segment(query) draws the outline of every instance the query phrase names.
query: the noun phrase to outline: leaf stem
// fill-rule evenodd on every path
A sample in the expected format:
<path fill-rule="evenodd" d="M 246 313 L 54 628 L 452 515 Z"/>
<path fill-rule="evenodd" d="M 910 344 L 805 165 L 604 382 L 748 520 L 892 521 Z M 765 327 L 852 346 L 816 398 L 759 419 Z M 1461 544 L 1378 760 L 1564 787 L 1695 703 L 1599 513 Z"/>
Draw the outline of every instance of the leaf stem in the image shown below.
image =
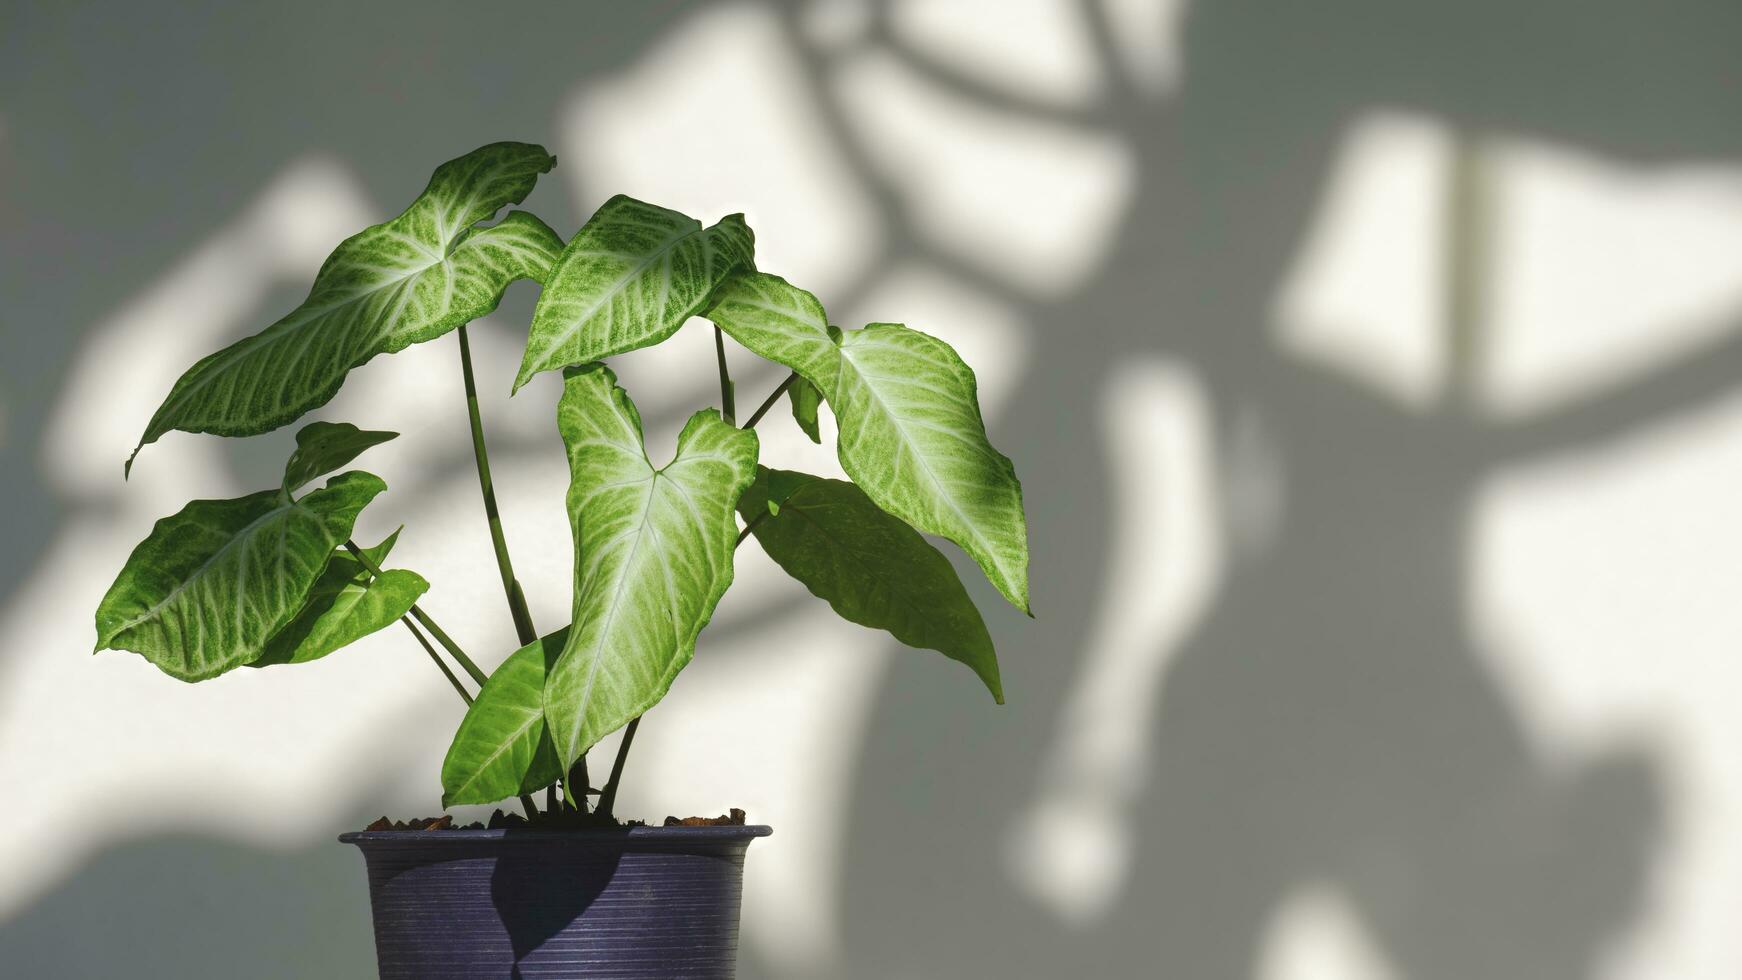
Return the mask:
<path fill-rule="evenodd" d="M 764 510 L 754 518 L 750 520 L 740 532 L 735 542 L 734 549 L 744 541 L 762 521 L 768 517 L 770 511 Z"/>
<path fill-rule="evenodd" d="M 466 704 L 470 706 L 473 702 L 472 696 L 466 691 L 453 672 L 437 653 L 428 640 L 408 616 L 402 616 L 399 621 L 409 630 Z"/>
<path fill-rule="evenodd" d="M 410 608 L 410 615 L 432 635 L 436 640 L 468 674 L 481 687 L 488 677 L 464 652 L 415 602 Z M 346 540 L 345 547 L 374 577 L 383 574 L 379 566 L 351 540 Z"/>
<path fill-rule="evenodd" d="M 721 389 L 722 415 L 726 423 L 735 425 L 735 396 L 733 383 L 730 379 L 723 341 L 723 332 L 716 324 L 714 331 L 719 376 Z"/>
<path fill-rule="evenodd" d="M 473 449 L 485 511 L 505 595 L 520 644 L 524 646 L 538 640 L 520 584 L 515 576 L 494 491 L 476 388 L 467 328 L 462 324 L 458 329 L 460 355 Z"/>
<path fill-rule="evenodd" d="M 611 816 L 625 763 L 640 722 L 638 715 L 628 723 L 618 749 L 610 776 L 601 793 L 595 812 L 606 817 Z"/>
<path fill-rule="evenodd" d="M 755 411 L 742 428 L 748 429 L 753 428 L 778 400 L 799 378 L 798 372 L 791 372 L 787 377 L 767 398 Z"/>

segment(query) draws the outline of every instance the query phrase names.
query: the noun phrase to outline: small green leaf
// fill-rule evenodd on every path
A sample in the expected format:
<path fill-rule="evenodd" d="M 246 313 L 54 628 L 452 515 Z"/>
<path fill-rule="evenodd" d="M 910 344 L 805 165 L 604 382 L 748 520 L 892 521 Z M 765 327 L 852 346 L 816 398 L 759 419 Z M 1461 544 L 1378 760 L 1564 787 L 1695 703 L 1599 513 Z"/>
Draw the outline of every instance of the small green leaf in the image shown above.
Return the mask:
<path fill-rule="evenodd" d="M 517 210 L 490 227 L 474 227 L 508 205 L 520 202 L 555 161 L 541 146 L 519 143 L 493 143 L 439 166 L 421 195 L 399 216 L 365 230 L 340 244 L 322 265 L 307 299 L 288 315 L 261 331 L 201 360 L 180 377 L 147 426 L 139 448 L 174 430 L 236 436 L 262 433 L 286 424 L 333 398 L 349 370 L 377 356 L 430 340 L 495 309 L 509 283 L 524 278 L 543 280 L 563 247 L 561 239 L 533 215 Z"/>
<path fill-rule="evenodd" d="M 387 569 L 376 578 L 346 550 L 334 551 L 325 570 L 310 591 L 305 605 L 294 619 L 270 639 L 262 656 L 248 665 L 252 667 L 304 663 L 319 659 L 359 639 L 389 626 L 402 617 L 428 588 L 428 582 L 414 572 L 401 569 Z M 374 548 L 362 549 L 379 568 L 399 535 L 398 530 Z"/>
<path fill-rule="evenodd" d="M 593 361 L 662 342 L 702 308 L 715 288 L 729 275 L 751 263 L 754 237 L 740 215 L 730 215 L 707 229 L 693 218 L 621 195 L 608 200 L 570 241 L 547 280 L 535 310 L 525 354 L 513 387 L 517 390 L 539 372 Z"/>
<path fill-rule="evenodd" d="M 788 393 L 793 416 L 796 422 L 813 443 L 820 444 L 821 440 L 819 424 L 819 408 L 822 399 L 820 391 L 812 384 L 801 376 L 795 380 Z"/>
<path fill-rule="evenodd" d="M 135 549 L 97 610 L 98 648 L 136 651 L 171 676 L 190 681 L 204 680 L 261 657 L 268 641 L 298 613 L 335 548 L 349 537 L 356 515 L 387 486 L 377 477 L 359 470 L 332 477 L 324 487 L 293 501 L 278 488 L 231 500 L 195 500 L 176 514 L 158 521 L 149 536 Z"/>
<path fill-rule="evenodd" d="M 486 804 L 517 795 L 530 794 L 553 783 L 564 774 L 549 735 L 544 713 L 544 692 L 547 674 L 565 645 L 570 629 L 565 627 L 514 652 L 491 674 L 462 720 L 441 769 L 444 808 L 466 804 Z"/>
<path fill-rule="evenodd" d="M 1029 611 L 1027 532 L 1020 487 L 1010 461 L 990 445 L 979 409 L 974 374 L 947 343 L 897 324 L 873 324 L 862 330 L 843 332 L 830 325 L 816 297 L 772 275 L 749 272 L 733 277 L 720 290 L 707 316 L 753 353 L 791 368 L 813 384 L 830 405 L 839 429 L 837 453 L 844 470 L 878 506 L 921 531 L 945 537 L 965 549 L 1005 597 L 1024 612 Z"/>
<path fill-rule="evenodd" d="M 998 665 L 989 631 L 948 559 L 904 522 L 882 511 L 854 484 L 787 471 L 759 468 L 758 477 L 737 505 L 747 520 L 765 508 L 771 516 L 755 524 L 752 532 L 768 556 L 848 621 L 887 631 L 909 646 L 935 650 L 972 668 L 999 703 L 1004 703 Z"/>
<path fill-rule="evenodd" d="M 754 477 L 758 443 L 754 433 L 726 424 L 713 409 L 694 414 L 681 432 L 673 461 L 656 471 L 646 455 L 639 414 L 608 368 L 596 363 L 566 373 L 557 424 L 568 450 L 571 474 L 567 505 L 575 536 L 576 559 L 573 628 L 545 688 L 545 713 L 565 767 L 595 742 L 656 704 L 693 655 L 696 638 L 732 580 L 737 531 L 733 506 Z"/>
<path fill-rule="evenodd" d="M 291 495 L 315 478 L 343 467 L 369 448 L 397 437 L 396 432 L 361 430 L 352 424 L 315 421 L 299 430 L 296 436 L 297 448 L 286 463 L 282 489 Z"/>

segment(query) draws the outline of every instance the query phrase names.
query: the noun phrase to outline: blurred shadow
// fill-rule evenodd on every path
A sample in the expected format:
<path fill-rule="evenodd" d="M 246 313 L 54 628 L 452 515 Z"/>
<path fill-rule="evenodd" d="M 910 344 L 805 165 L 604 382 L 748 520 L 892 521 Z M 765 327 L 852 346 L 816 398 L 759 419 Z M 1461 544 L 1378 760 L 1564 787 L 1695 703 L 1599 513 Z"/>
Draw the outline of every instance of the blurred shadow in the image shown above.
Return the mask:
<path fill-rule="evenodd" d="M 1539 759 L 1471 634 L 1468 542 L 1474 493 L 1503 463 L 1585 448 L 1732 390 L 1742 376 L 1742 338 L 1734 333 L 1663 371 L 1546 417 L 1508 426 L 1487 421 L 1463 398 L 1480 363 L 1455 364 L 1447 403 L 1421 415 L 1277 351 L 1268 337 L 1269 308 L 1320 200 L 1334 149 L 1361 112 L 1399 106 L 1441 117 L 1462 132 L 1542 135 L 1626 160 L 1738 159 L 1742 154 L 1733 53 L 1742 11 L 1730 4 L 1275 4 L 1203 1 L 1188 16 L 1184 89 L 1157 103 L 1123 88 L 1086 113 L 1024 105 L 912 50 L 904 62 L 933 84 L 995 112 L 1109 129 L 1130 140 L 1142 179 L 1105 267 L 1069 297 L 1024 305 L 1038 347 L 1019 399 L 993 436 L 1022 466 L 1033 543 L 1036 623 L 994 619 L 1012 707 L 1002 714 L 963 707 L 958 691 L 929 687 L 924 663 L 897 657 L 870 720 L 851 802 L 844 881 L 848 975 L 867 977 L 1250 977 L 1277 906 L 1303 886 L 1326 881 L 1344 891 L 1400 977 L 1582 977 L 1636 913 L 1664 815 L 1658 764 L 1628 748 L 1559 771 Z M 1094 617 L 1112 535 L 1094 396 L 1119 360 L 1145 353 L 1181 359 L 1202 374 L 1222 449 L 1235 418 L 1257 418 L 1272 441 L 1286 491 L 1285 520 L 1266 548 L 1231 567 L 1219 598 L 1177 653 L 1160 688 L 1126 891 L 1105 919 L 1071 929 L 1017 893 L 1006 865 L 1007 821 L 1042 789 L 1035 781 Z M 1009 291 L 897 224 L 892 248 L 1007 296 Z M 903 214 L 897 190 L 867 168 L 887 214 Z M 813 90 L 829 92 L 828 65 L 812 56 Z M 1452 320 L 1449 331 L 1479 334 L 1481 323 Z M 1117 76 L 1100 24 L 1103 64 Z"/>
<path fill-rule="evenodd" d="M 355 854 L 324 839 L 312 847 L 278 851 L 213 838 L 175 835 L 145 838 L 117 845 L 96 856 L 65 882 L 0 927 L 0 973 L 15 977 L 165 980 L 195 977 L 249 977 L 264 980 L 308 980 L 365 975 L 374 953 L 361 863 Z"/>

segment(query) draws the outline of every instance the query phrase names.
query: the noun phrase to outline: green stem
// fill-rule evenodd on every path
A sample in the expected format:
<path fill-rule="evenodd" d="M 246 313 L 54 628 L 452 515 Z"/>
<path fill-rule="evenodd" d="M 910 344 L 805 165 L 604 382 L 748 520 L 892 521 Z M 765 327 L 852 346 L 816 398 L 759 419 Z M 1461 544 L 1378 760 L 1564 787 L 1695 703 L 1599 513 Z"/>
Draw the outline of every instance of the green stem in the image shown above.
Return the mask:
<path fill-rule="evenodd" d="M 521 647 L 538 640 L 520 585 L 514 573 L 495 496 L 482 423 L 466 326 L 462 324 L 458 329 L 460 355 L 474 454 L 485 511 L 504 591 Z"/>
<path fill-rule="evenodd" d="M 409 617 L 403 616 L 399 620 L 408 629 L 426 651 L 434 663 L 469 707 L 473 702 L 473 698 L 464 688 L 452 671 L 435 650 L 428 640 Z"/>
<path fill-rule="evenodd" d="M 595 812 L 605 817 L 611 817 L 615 800 L 626 760 L 639 725 L 640 717 L 638 716 L 628 723 L 618 749 L 610 776 L 601 793 Z"/>
<path fill-rule="evenodd" d="M 798 380 L 799 375 L 794 371 L 775 389 L 755 411 L 742 428 L 749 429 L 753 428 L 787 390 Z"/>
<path fill-rule="evenodd" d="M 745 527 L 740 531 L 735 543 L 734 548 L 741 544 L 753 531 L 759 524 L 769 516 L 769 511 L 764 510 L 747 523 Z"/>
<path fill-rule="evenodd" d="M 723 341 L 723 333 L 716 324 L 714 331 L 719 377 L 721 390 L 722 414 L 726 423 L 735 425 L 735 396 L 733 383 L 730 379 Z"/>
<path fill-rule="evenodd" d="M 475 682 L 482 686 L 488 677 L 441 628 L 417 605 L 413 604 L 410 609 L 410 615 L 432 635 L 436 640 L 461 666 Z M 352 541 L 346 540 L 345 547 L 374 577 L 382 574 L 380 567 Z"/>

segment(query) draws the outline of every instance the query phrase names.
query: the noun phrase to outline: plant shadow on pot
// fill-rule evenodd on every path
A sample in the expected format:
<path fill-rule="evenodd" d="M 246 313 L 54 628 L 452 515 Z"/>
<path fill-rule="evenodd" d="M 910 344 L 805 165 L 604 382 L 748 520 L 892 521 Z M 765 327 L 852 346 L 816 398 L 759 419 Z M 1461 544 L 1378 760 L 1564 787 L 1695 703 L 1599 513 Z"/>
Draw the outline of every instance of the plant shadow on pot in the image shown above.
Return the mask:
<path fill-rule="evenodd" d="M 743 860 L 749 842 L 772 831 L 759 825 L 571 830 L 378 831 L 343 835 L 340 840 L 359 846 L 367 863 L 380 977 L 512 978 L 533 980 L 606 975 L 627 980 L 679 976 L 728 980 L 735 975 Z"/>

